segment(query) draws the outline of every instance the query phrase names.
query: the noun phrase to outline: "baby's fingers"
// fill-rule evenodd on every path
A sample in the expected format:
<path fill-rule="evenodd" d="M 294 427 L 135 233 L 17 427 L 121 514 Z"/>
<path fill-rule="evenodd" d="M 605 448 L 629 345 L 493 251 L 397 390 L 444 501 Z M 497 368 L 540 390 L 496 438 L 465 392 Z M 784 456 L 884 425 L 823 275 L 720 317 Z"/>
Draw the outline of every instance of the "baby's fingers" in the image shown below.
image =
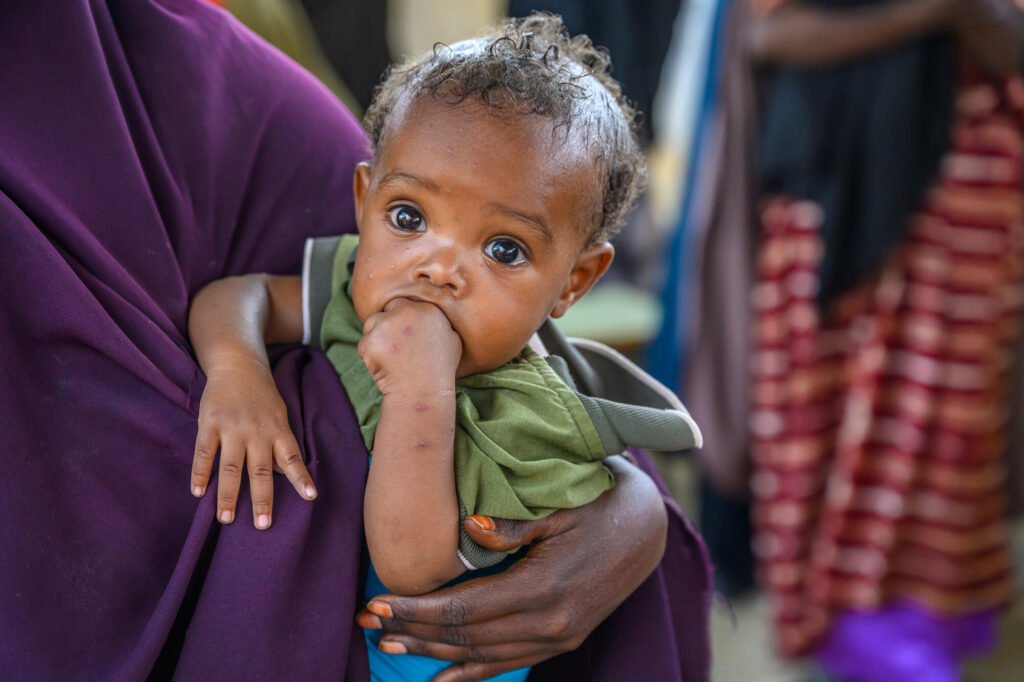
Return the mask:
<path fill-rule="evenodd" d="M 248 473 L 252 501 L 253 519 L 256 529 L 268 529 L 272 521 L 273 493 L 273 458 L 270 443 L 249 443 L 247 450 L 246 468 Z"/>
<path fill-rule="evenodd" d="M 219 466 L 219 477 L 217 493 L 217 519 L 223 523 L 232 523 L 235 517 L 235 511 L 239 492 L 242 468 L 245 454 L 245 445 L 234 438 L 222 439 Z"/>
<path fill-rule="evenodd" d="M 278 466 L 286 476 L 300 496 L 308 500 L 316 499 L 317 492 L 310 475 L 304 464 L 300 449 L 293 435 L 290 433 L 277 439 L 274 444 L 274 458 Z"/>
<path fill-rule="evenodd" d="M 191 477 L 191 492 L 196 497 L 201 497 L 205 494 L 208 484 L 219 442 L 219 436 L 217 432 L 209 428 L 200 425 L 195 445 Z"/>

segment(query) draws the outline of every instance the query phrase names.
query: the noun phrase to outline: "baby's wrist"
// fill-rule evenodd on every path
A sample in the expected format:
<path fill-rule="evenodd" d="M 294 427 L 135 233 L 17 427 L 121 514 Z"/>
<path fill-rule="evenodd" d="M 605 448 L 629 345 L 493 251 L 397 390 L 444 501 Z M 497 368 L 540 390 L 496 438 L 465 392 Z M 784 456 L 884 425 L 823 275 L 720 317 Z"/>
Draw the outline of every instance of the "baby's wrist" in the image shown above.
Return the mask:
<path fill-rule="evenodd" d="M 218 354 L 204 370 L 208 378 L 220 375 L 263 373 L 267 373 L 271 370 L 266 359 L 250 352 L 230 352 Z"/>
<path fill-rule="evenodd" d="M 415 407 L 417 405 L 432 406 L 453 401 L 455 396 L 455 390 L 454 381 L 449 385 L 445 384 L 430 386 L 407 385 L 390 387 L 387 391 L 382 391 L 384 401 L 394 405 L 411 404 Z"/>

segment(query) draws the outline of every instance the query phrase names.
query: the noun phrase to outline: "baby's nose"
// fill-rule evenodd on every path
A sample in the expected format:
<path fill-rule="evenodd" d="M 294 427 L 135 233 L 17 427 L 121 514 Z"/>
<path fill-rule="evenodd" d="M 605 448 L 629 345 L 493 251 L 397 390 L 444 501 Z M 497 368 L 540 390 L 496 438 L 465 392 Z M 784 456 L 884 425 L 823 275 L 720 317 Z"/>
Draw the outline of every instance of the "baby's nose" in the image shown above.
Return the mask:
<path fill-rule="evenodd" d="M 456 294 L 462 293 L 467 285 L 462 260 L 455 248 L 445 248 L 432 251 L 423 258 L 416 267 L 414 273 L 414 278 L 418 281 L 429 283 L 436 287 L 449 289 L 451 293 Z"/>

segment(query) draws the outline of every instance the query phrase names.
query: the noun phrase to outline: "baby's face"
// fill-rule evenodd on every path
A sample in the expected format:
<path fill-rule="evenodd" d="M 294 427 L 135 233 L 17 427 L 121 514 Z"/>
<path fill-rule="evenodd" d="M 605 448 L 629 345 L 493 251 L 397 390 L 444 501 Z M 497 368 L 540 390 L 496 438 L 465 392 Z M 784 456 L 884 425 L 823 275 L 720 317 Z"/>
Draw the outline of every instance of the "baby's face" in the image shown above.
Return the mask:
<path fill-rule="evenodd" d="M 353 278 L 353 299 L 361 321 L 398 297 L 430 302 L 442 310 L 464 343 L 458 377 L 494 369 L 517 355 L 548 315 L 559 316 L 584 294 L 610 264 L 613 248 L 606 243 L 584 249 L 597 193 L 593 163 L 580 151 L 552 142 L 552 121 L 539 116 L 504 117 L 472 101 L 454 106 L 425 97 L 394 114 L 373 167 L 359 166 L 354 183 L 360 241 Z"/>

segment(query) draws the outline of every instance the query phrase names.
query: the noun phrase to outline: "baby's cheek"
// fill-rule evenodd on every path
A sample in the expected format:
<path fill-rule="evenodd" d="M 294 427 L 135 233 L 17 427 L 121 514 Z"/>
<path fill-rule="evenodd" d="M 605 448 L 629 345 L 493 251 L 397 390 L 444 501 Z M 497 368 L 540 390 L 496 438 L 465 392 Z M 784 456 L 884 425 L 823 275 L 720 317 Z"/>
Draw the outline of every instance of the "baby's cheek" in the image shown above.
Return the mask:
<path fill-rule="evenodd" d="M 361 322 L 365 322 L 366 319 L 375 312 L 380 312 L 373 309 L 372 297 L 371 295 L 372 291 L 369 286 L 360 282 L 359 278 L 354 278 L 352 286 L 352 302 L 356 313 Z"/>

